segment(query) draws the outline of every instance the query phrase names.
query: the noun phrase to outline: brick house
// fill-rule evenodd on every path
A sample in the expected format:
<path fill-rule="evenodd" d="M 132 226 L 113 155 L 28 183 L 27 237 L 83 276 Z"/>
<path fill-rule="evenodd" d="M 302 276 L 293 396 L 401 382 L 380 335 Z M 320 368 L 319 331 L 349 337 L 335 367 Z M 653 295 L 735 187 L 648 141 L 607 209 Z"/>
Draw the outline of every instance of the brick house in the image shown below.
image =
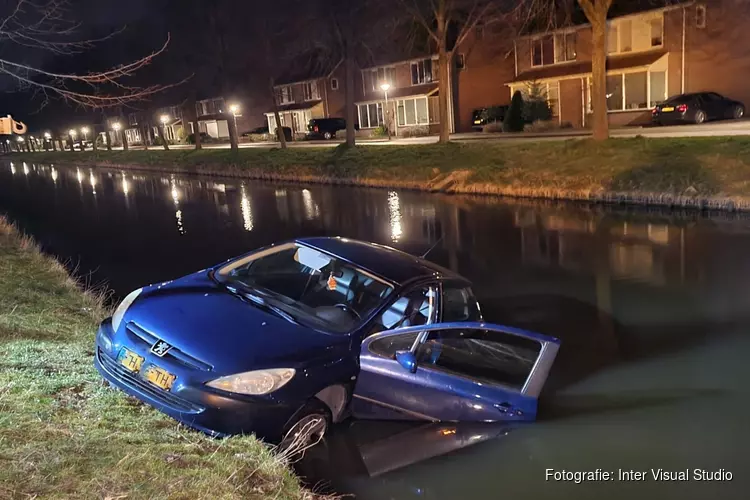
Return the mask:
<path fill-rule="evenodd" d="M 614 17 L 609 21 L 607 43 L 607 102 L 610 125 L 614 127 L 649 123 L 652 106 L 672 95 L 701 91 L 715 91 L 746 102 L 750 99 L 750 91 L 738 74 L 750 74 L 750 57 L 744 49 L 750 37 L 740 23 L 734 22 L 742 0 L 720 0 L 708 6 L 702 3 L 686 2 Z M 555 120 L 578 127 L 589 126 L 591 109 L 591 27 L 586 24 L 542 34 L 534 34 L 516 39 L 514 45 L 514 76 L 508 83 L 511 95 L 517 90 L 527 94 L 532 85 L 538 85 L 547 96 Z"/>
<path fill-rule="evenodd" d="M 340 61 L 333 65 L 317 65 L 298 73 L 292 73 L 278 79 L 274 88 L 282 126 L 291 128 L 293 134 L 302 135 L 307 132 L 307 125 L 311 118 L 345 117 L 345 91 L 344 86 L 345 78 L 343 66 Z M 270 134 L 275 133 L 276 125 L 273 110 L 268 110 L 265 114 Z"/>

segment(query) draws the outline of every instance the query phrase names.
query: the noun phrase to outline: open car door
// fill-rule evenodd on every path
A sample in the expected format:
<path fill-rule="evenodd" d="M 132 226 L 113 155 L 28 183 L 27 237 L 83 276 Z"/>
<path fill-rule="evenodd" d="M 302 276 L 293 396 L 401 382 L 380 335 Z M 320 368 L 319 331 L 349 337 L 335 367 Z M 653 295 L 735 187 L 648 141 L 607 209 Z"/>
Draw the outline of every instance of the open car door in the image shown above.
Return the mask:
<path fill-rule="evenodd" d="M 491 324 L 462 322 L 458 323 L 442 323 L 390 330 L 370 336 L 362 342 L 360 357 L 361 370 L 355 387 L 352 408 L 354 415 L 360 418 L 399 419 L 418 419 L 434 421 L 514 421 L 535 420 L 537 411 L 537 401 L 561 343 L 556 338 L 519 329 Z"/>

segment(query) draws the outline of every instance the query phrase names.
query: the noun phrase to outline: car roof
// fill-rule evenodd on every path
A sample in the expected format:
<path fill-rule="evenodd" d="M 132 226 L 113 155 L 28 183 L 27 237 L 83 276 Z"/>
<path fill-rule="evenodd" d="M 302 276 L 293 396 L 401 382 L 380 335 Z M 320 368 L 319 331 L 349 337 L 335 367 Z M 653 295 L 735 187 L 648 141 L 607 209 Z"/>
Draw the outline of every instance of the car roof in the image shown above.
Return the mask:
<path fill-rule="evenodd" d="M 397 285 L 403 286 L 413 281 L 428 278 L 460 280 L 469 284 L 467 279 L 443 267 L 426 260 L 388 246 L 340 237 L 312 237 L 296 239 L 297 242 L 336 256 Z"/>

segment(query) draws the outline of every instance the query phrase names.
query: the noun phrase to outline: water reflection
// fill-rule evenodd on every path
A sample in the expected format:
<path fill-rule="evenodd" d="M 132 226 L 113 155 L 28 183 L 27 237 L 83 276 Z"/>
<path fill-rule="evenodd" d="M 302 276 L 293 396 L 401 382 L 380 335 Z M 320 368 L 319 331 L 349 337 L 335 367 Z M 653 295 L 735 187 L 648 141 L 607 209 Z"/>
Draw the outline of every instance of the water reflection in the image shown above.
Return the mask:
<path fill-rule="evenodd" d="M 334 456 L 299 465 L 312 468 L 311 478 L 331 481 L 339 492 L 355 492 L 358 498 L 495 498 L 500 490 L 514 497 L 601 496 L 587 484 L 568 491 L 540 480 L 545 467 L 587 470 L 595 459 L 597 468 L 660 468 L 711 467 L 742 470 L 750 437 L 745 424 L 750 417 L 747 359 L 750 348 L 750 284 L 744 277 L 750 275 L 750 216 L 741 214 L 682 212 L 431 195 L 404 191 L 371 190 L 324 186 L 306 187 L 224 179 L 89 171 L 88 184 L 99 194 L 92 204 L 81 169 L 37 167 L 34 175 L 16 175 L 17 164 L 0 168 L 0 206 L 63 261 L 75 263 L 92 284 L 106 280 L 119 297 L 142 284 L 168 280 L 271 243 L 302 236 L 339 235 L 393 245 L 417 255 L 435 245 L 428 258 L 471 279 L 487 320 L 528 328 L 559 337 L 563 344 L 536 424 L 493 435 L 456 428 L 384 431 L 382 424 L 342 426 L 328 448 Z M 436 434 L 460 438 L 461 452 L 426 443 Z M 693 490 L 683 490 L 680 498 L 691 498 Z"/>

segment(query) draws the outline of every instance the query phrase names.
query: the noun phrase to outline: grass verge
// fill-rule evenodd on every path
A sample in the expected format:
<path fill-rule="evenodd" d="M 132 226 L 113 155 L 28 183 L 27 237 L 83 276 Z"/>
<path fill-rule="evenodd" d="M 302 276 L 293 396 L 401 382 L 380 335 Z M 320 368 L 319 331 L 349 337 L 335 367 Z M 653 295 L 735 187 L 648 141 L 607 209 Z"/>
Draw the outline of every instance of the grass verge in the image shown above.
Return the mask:
<path fill-rule="evenodd" d="M 290 499 L 315 498 L 303 489 L 289 468 L 262 443 L 250 436 L 216 440 L 178 426 L 176 422 L 116 390 L 104 386 L 93 365 L 94 332 L 99 321 L 107 313 L 101 296 L 81 290 L 62 265 L 52 258 L 43 254 L 31 240 L 22 236 L 4 218 L 0 217 L 0 498 L 64 498 L 193 499 L 197 498 Z"/>
<path fill-rule="evenodd" d="M 234 153 L 229 150 L 179 150 L 13 153 L 11 159 L 44 163 L 66 163 L 245 177 L 289 181 L 335 183 L 408 188 L 461 193 L 476 193 L 528 197 L 735 209 L 750 209 L 750 137 L 716 137 L 712 138 L 644 138 L 616 139 L 600 142 L 584 139 L 561 141 L 528 142 L 480 141 L 442 145 L 359 146 L 355 148 L 246 148 Z"/>

